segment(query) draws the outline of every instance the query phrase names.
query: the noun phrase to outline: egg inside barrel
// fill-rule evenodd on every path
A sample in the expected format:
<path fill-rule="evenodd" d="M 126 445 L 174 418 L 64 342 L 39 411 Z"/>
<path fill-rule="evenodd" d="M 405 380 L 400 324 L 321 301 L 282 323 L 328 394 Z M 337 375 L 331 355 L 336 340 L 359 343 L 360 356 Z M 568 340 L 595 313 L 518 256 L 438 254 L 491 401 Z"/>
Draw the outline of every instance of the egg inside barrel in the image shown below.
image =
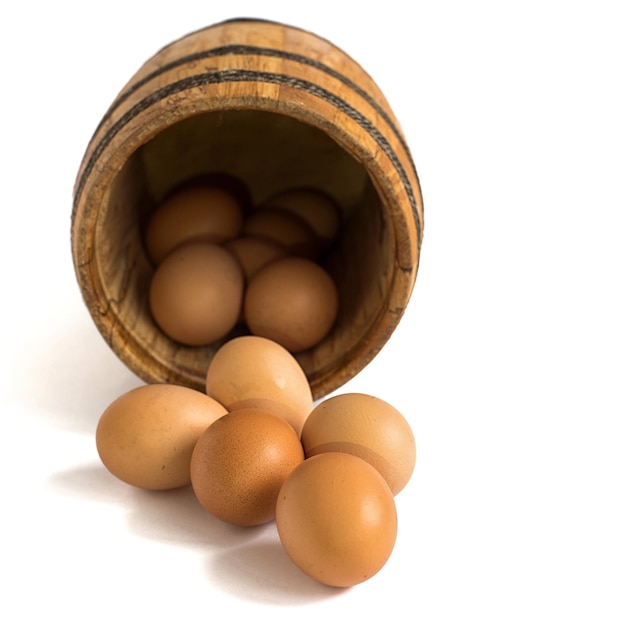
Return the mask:
<path fill-rule="evenodd" d="M 244 297 L 243 312 L 245 321 L 253 334 L 269 338 L 279 343 L 292 352 L 297 353 L 312 348 L 322 341 L 331 330 L 336 320 L 339 306 L 339 298 L 336 286 L 330 275 L 318 264 L 306 258 L 290 257 L 276 260 L 267 264 L 256 273 L 248 285 Z"/>
<path fill-rule="evenodd" d="M 143 233 L 152 214 L 173 189 L 206 173 L 223 171 L 247 184 L 252 204 L 259 204 L 284 190 L 296 187 L 316 188 L 333 198 L 340 215 L 340 228 L 336 238 L 318 262 L 335 282 L 338 298 L 337 317 L 329 333 L 318 343 L 297 353 L 296 358 L 308 378 L 315 398 L 322 397 L 350 378 L 370 360 L 390 335 L 402 311 L 391 293 L 404 291 L 404 281 L 412 282 L 412 273 L 398 270 L 393 218 L 365 167 L 323 131 L 283 115 L 261 110 L 230 110 L 200 113 L 172 123 L 135 149 L 110 183 L 105 200 L 106 209 L 98 212 L 94 229 L 97 240 L 90 262 L 81 262 L 81 272 L 88 273 L 84 280 L 97 283 L 98 311 L 107 310 L 94 316 L 113 348 L 132 369 L 149 382 L 176 382 L 202 391 L 207 367 L 227 336 L 194 346 L 172 337 L 160 325 L 150 311 L 147 295 L 155 266 L 146 249 Z"/>
<path fill-rule="evenodd" d="M 299 217 L 309 225 L 318 238 L 322 250 L 334 242 L 339 233 L 341 225 L 341 211 L 332 197 L 328 194 L 316 188 L 303 188 L 289 188 L 274 194 L 261 204 L 261 209 L 266 208 L 281 209 Z"/>
<path fill-rule="evenodd" d="M 281 208 L 267 208 L 269 209 L 256 211 L 245 220 L 242 229 L 243 235 L 261 237 L 271 240 L 281 246 L 289 255 L 302 256 L 306 258 L 316 259 L 320 253 L 321 247 L 318 236 L 308 223 L 297 215 Z"/>
<path fill-rule="evenodd" d="M 287 252 L 280 244 L 273 240 L 262 236 L 248 235 L 241 235 L 225 242 L 223 246 L 227 250 L 235 257 L 240 264 L 242 268 L 247 285 L 257 271 L 272 261 L 288 256 Z"/>
<path fill-rule="evenodd" d="M 205 241 L 213 243 L 221 243 L 237 236 L 240 232 L 244 217 L 244 207 L 240 198 L 226 186 L 208 182 L 189 182 L 172 190 L 156 207 L 151 213 L 146 224 L 144 237 L 147 254 L 156 266 L 169 254 L 181 244 L 191 241 Z"/>
<path fill-rule="evenodd" d="M 156 268 L 150 282 L 149 293 L 150 312 L 159 328 L 171 339 L 183 345 L 198 346 L 209 344 L 222 339 L 235 327 L 241 313 L 244 289 L 244 277 L 242 269 L 234 257 L 220 245 L 195 241 L 180 246 L 173 250 Z"/>

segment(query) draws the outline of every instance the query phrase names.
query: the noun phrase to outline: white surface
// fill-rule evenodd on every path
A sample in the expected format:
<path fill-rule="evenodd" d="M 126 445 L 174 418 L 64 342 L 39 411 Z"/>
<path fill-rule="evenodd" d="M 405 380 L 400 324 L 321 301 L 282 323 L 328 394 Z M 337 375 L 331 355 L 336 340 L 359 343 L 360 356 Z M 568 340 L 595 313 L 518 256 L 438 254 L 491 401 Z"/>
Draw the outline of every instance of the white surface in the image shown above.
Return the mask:
<path fill-rule="evenodd" d="M 2 524 L 0 532 L 0 624 L 129 624 L 214 623 L 295 624 L 385 623 L 423 625 L 626 624 L 626 336 L 625 332 L 626 122 L 624 19 L 619 2 L 418 2 L 407 16 L 404 2 L 218 3 L 178 1 L 174 3 L 112 2 L 79 6 L 68 2 L 11 4 L 0 9 L 2 157 L 2 407 Z M 368 70 L 386 94 L 407 135 L 422 182 L 426 211 L 426 234 L 414 297 L 397 331 L 374 362 L 344 388 L 379 395 L 405 413 L 415 430 L 420 452 L 414 478 L 397 499 L 400 528 L 396 549 L 383 571 L 366 583 L 343 592 L 326 589 L 300 574 L 282 553 L 272 526 L 244 532 L 210 520 L 187 492 L 158 495 L 138 492 L 115 481 L 100 465 L 93 442 L 98 415 L 114 398 L 139 382 L 108 350 L 83 306 L 72 268 L 69 239 L 72 184 L 85 147 L 102 114 L 131 74 L 161 46 L 194 29 L 237 15 L 265 17 L 308 28 L 344 48 Z"/>

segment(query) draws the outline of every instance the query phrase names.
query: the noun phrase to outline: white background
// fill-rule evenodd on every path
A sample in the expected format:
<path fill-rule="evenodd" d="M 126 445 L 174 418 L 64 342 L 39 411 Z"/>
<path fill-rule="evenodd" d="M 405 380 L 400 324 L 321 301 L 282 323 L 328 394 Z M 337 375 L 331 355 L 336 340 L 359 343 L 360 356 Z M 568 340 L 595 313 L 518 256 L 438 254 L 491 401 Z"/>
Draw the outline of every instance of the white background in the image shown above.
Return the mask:
<path fill-rule="evenodd" d="M 626 260 L 626 23 L 619 1 L 425 2 L 376 2 L 140 2 L 111 0 L 103 3 L 37 2 L 4 4 L 0 11 L 2 176 L 0 269 L 2 290 L 0 624 L 213 624 L 217 622 L 258 624 L 340 624 L 485 625 L 626 624 L 626 307 L 624 303 Z M 73 272 L 69 237 L 72 185 L 91 133 L 123 84 L 160 47 L 188 32 L 229 17 L 264 17 L 307 28 L 345 49 L 373 76 L 388 98 L 408 138 L 423 187 L 427 223 L 419 273 L 411 303 L 399 327 L 378 357 L 342 390 L 367 391 L 388 401 L 408 416 L 420 450 L 414 477 L 397 499 L 399 529 L 396 549 L 384 569 L 368 582 L 342 592 L 325 588 L 302 575 L 281 551 L 273 527 L 242 531 L 210 520 L 188 492 L 145 494 L 119 483 L 102 468 L 95 450 L 94 431 L 99 415 L 114 398 L 140 382 L 108 349 L 85 310 Z"/>

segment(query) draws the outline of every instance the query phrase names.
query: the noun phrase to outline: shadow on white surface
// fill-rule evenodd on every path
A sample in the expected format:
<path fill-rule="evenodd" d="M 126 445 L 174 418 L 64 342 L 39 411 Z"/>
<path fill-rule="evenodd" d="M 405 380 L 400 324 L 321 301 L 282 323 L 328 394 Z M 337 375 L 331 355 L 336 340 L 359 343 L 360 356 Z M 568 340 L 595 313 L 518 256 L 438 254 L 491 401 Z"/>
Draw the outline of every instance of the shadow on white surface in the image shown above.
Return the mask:
<path fill-rule="evenodd" d="M 153 541 L 185 545 L 232 547 L 252 539 L 262 532 L 263 527 L 241 528 L 225 523 L 211 515 L 201 506 L 190 487 L 161 491 L 142 490 L 125 483 L 112 476 L 98 461 L 51 475 L 50 482 L 53 489 L 87 503 L 92 502 L 114 505 L 125 510 L 127 526 L 132 533 Z"/>
<path fill-rule="evenodd" d="M 299 605 L 329 600 L 348 591 L 325 586 L 308 577 L 293 564 L 285 552 L 279 540 L 274 522 L 248 528 L 238 527 L 224 522 L 209 514 L 196 499 L 191 486 L 162 492 L 142 490 L 126 484 L 110 475 L 105 468 L 95 462 L 78 466 L 52 475 L 49 479 L 50 488 L 62 495 L 89 504 L 94 503 L 114 507 L 123 512 L 125 525 L 130 533 L 140 538 L 166 545 L 193 549 L 205 563 L 204 571 L 210 583 L 224 592 L 243 600 L 270 605 Z"/>
<path fill-rule="evenodd" d="M 55 491 L 65 496 L 72 497 L 85 502 L 96 502 L 106 504 L 120 505 L 127 498 L 124 494 L 130 487 L 118 481 L 119 484 L 115 484 L 112 478 L 101 464 L 97 462 L 93 462 L 52 474 L 48 480 L 49 486 Z"/>
<path fill-rule="evenodd" d="M 248 601 L 286 605 L 299 605 L 329 600 L 339 595 L 350 592 L 349 590 L 328 587 L 310 578 L 298 569 L 290 560 L 283 548 L 275 531 L 275 526 L 271 523 L 264 536 L 257 541 L 231 547 L 211 555 L 207 562 L 207 569 L 214 584 L 218 585 L 228 592 Z"/>
<path fill-rule="evenodd" d="M 262 532 L 262 527 L 242 528 L 225 523 L 208 513 L 199 503 L 190 487 L 161 492 L 153 492 L 136 489 L 131 495 L 131 506 L 128 512 L 127 522 L 130 531 L 145 538 L 156 541 L 207 547 L 231 547 L 251 541 Z"/>

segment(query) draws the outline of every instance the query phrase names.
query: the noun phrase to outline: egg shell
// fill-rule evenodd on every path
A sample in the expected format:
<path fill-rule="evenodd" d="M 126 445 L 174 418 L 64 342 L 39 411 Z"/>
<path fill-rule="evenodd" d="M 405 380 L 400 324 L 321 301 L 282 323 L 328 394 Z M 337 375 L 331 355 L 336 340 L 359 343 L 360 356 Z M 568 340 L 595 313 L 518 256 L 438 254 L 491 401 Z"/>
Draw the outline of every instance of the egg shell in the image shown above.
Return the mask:
<path fill-rule="evenodd" d="M 299 436 L 305 420 L 313 408 L 312 392 L 306 375 L 293 355 L 281 345 L 269 339 L 250 335 L 246 335 L 231 339 L 223 344 L 215 353 L 208 367 L 206 378 L 206 393 L 230 410 L 246 407 L 269 408 L 288 422 Z"/>
<path fill-rule="evenodd" d="M 233 329 L 241 314 L 244 289 L 244 276 L 240 265 L 230 253 L 217 244 L 193 242 L 176 248 L 156 269 L 150 283 L 149 304 L 153 318 L 162 331 L 172 339 L 186 345 L 197 346 L 211 343 L 223 338 Z"/>
<path fill-rule="evenodd" d="M 232 411 L 243 409 L 252 408 L 264 410 L 279 416 L 291 425 L 291 426 L 299 437 L 306 416 L 303 412 L 295 409 L 286 403 L 271 399 L 259 397 L 247 398 L 235 401 L 229 404 L 229 410 Z"/>
<path fill-rule="evenodd" d="M 274 241 L 265 237 L 255 236 L 243 236 L 224 242 L 223 246 L 238 260 L 243 270 L 246 282 L 249 282 L 256 272 L 268 263 L 283 257 L 287 256 L 285 249 Z"/>
<path fill-rule="evenodd" d="M 254 212 L 246 218 L 242 227 L 242 234 L 269 238 L 280 245 L 290 254 L 315 259 L 320 251 L 320 243 L 319 239 L 313 230 L 303 219 L 292 213 L 283 209 L 270 208 Z"/>
<path fill-rule="evenodd" d="M 293 470 L 280 489 L 276 510 L 276 524 L 280 540 L 288 556 L 304 572 L 319 582 L 336 587 L 349 587 L 368 580 L 384 566 L 393 550 L 397 534 L 397 514 L 393 495 L 381 475 L 369 464 L 358 457 L 346 453 L 330 452 L 309 458 Z"/>
<path fill-rule="evenodd" d="M 280 489 L 285 479 L 305 458 L 298 436 L 285 420 L 269 412 L 257 409 L 241 409 L 229 413 L 212 424 L 199 438 L 193 451 L 190 467 L 192 487 L 198 499 L 207 511 L 224 521 L 237 526 L 253 526 L 265 523 L 275 518 L 276 500 Z"/>
<path fill-rule="evenodd" d="M 165 197 L 168 197 L 185 189 L 197 187 L 211 187 L 221 189 L 229 193 L 236 199 L 243 211 L 244 215 L 250 212 L 253 206 L 251 192 L 250 188 L 243 178 L 223 171 L 217 171 L 213 170 L 200 173 L 192 176 L 188 178 L 184 178 L 169 191 Z"/>
<path fill-rule="evenodd" d="M 96 431 L 96 447 L 103 464 L 114 476 L 131 485 L 150 490 L 167 490 L 190 484 L 190 462 L 195 443 L 207 427 L 227 412 L 225 408 L 215 400 L 198 391 L 186 387 L 164 383 L 146 385 L 130 390 L 111 403 L 100 417 Z"/>
<path fill-rule="evenodd" d="M 414 470 L 416 459 L 416 445 L 413 432 L 406 418 L 390 404 L 376 397 L 360 393 L 346 393 L 327 398 L 317 405 L 308 417 L 301 433 L 301 439 L 307 458 L 326 452 L 346 452 L 362 458 L 378 470 L 388 483 L 393 494 L 397 495 L 407 484 Z"/>
<path fill-rule="evenodd" d="M 149 257 L 157 265 L 173 250 L 181 244 L 194 240 L 204 240 L 218 244 L 239 234 L 243 223 L 243 210 L 236 196 L 225 189 L 208 185 L 183 187 L 174 192 L 163 201 L 151 215 L 146 226 L 145 243 Z"/>
<path fill-rule="evenodd" d="M 329 333 L 338 315 L 339 301 L 337 288 L 329 273 L 316 263 L 304 258 L 290 257 L 271 262 L 258 271 L 248 285 L 244 297 L 243 309 L 245 321 L 253 334 L 269 338 L 279 343 L 292 352 L 299 352 L 313 347 Z"/>
<path fill-rule="evenodd" d="M 305 221 L 322 241 L 329 243 L 338 236 L 340 225 L 340 212 L 337 204 L 330 195 L 318 189 L 312 188 L 293 188 L 276 193 L 265 201 L 264 206 L 282 209 L 294 214 Z"/>

